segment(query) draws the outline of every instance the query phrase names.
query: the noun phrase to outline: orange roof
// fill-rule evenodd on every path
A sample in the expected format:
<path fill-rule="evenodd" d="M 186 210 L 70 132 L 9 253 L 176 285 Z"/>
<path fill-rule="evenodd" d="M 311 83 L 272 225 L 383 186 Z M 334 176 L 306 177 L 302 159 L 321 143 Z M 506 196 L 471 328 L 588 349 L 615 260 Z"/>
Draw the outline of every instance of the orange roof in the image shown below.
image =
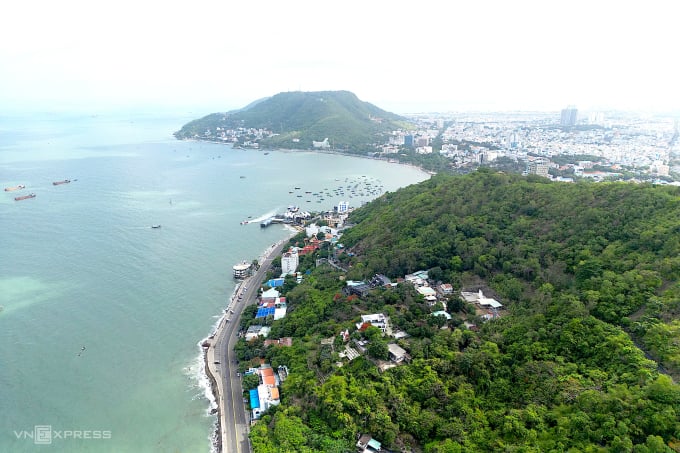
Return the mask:
<path fill-rule="evenodd" d="M 260 370 L 262 376 L 273 376 L 273 369 L 271 368 L 264 368 Z"/>
<path fill-rule="evenodd" d="M 263 376 L 263 382 L 265 385 L 269 385 L 274 386 L 277 384 L 273 375 L 270 376 Z"/>
<path fill-rule="evenodd" d="M 279 399 L 279 392 L 278 388 L 274 387 L 270 389 L 271 397 L 273 400 Z"/>

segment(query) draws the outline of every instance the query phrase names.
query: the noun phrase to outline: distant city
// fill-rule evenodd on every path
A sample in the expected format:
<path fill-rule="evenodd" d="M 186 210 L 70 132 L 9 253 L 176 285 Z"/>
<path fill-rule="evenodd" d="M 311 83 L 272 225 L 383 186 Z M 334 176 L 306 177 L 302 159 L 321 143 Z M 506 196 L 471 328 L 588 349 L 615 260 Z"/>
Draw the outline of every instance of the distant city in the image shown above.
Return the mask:
<path fill-rule="evenodd" d="M 583 114 L 574 106 L 568 106 L 557 114 L 545 112 L 481 113 L 418 115 L 414 117 L 422 129 L 414 134 L 395 134 L 390 143 L 382 147 L 384 153 L 397 153 L 402 139 L 407 146 L 412 142 L 416 152 L 424 154 L 438 152 L 450 159 L 453 167 L 462 168 L 494 163 L 502 158 L 523 164 L 526 172 L 554 179 L 571 181 L 575 178 L 590 178 L 594 180 L 632 180 L 651 181 L 662 184 L 680 181 L 680 156 L 678 144 L 679 127 L 677 118 L 658 116 L 642 116 L 630 113 L 596 111 Z M 438 136 L 441 144 L 439 149 L 432 145 Z"/>
<path fill-rule="evenodd" d="M 610 111 L 580 112 L 576 106 L 568 106 L 557 112 L 498 112 L 414 114 L 405 116 L 417 125 L 417 130 L 393 130 L 386 142 L 375 145 L 375 151 L 367 153 L 373 157 L 413 163 L 414 159 L 405 156 L 439 154 L 447 159 L 444 167 L 454 172 L 466 172 L 483 165 L 541 176 L 556 180 L 569 182 L 586 178 L 597 181 L 623 180 L 680 185 L 680 169 L 679 126 L 678 119 L 670 116 L 648 115 Z M 258 148 L 260 140 L 277 134 L 269 130 L 243 128 L 228 130 L 219 128 L 207 130 L 198 139 L 231 142 L 238 146 Z M 326 151 L 334 151 L 332 142 L 319 136 L 319 141 L 312 141 L 310 148 Z M 377 122 L 381 118 L 370 118 Z"/>

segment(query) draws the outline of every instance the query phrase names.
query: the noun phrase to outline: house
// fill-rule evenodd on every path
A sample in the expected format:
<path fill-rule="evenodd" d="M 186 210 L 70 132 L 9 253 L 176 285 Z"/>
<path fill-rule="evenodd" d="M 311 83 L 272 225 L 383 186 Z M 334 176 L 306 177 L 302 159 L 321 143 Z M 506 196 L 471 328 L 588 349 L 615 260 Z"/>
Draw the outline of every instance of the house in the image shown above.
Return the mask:
<path fill-rule="evenodd" d="M 428 302 L 428 304 L 432 306 L 437 302 L 436 291 L 432 288 L 428 286 L 424 285 L 422 286 L 417 286 L 416 289 L 419 294 L 423 295 L 424 299 Z"/>
<path fill-rule="evenodd" d="M 263 292 L 261 295 L 261 299 L 274 299 L 278 298 L 280 294 L 278 290 L 277 290 L 272 287 L 268 290 Z"/>
<path fill-rule="evenodd" d="M 369 285 L 372 287 L 376 287 L 387 286 L 391 285 L 391 280 L 387 277 L 385 275 L 379 274 L 375 274 L 375 276 L 370 280 Z"/>
<path fill-rule="evenodd" d="M 344 286 L 342 291 L 345 296 L 355 295 L 359 297 L 365 297 L 370 292 L 371 288 L 368 284 L 361 282 L 357 284 L 350 285 L 348 280 L 348 283 L 345 287 Z"/>
<path fill-rule="evenodd" d="M 372 438 L 372 436 L 368 434 L 363 434 L 358 440 L 356 445 L 358 453 L 364 453 L 381 452 L 381 443 L 376 440 Z"/>
<path fill-rule="evenodd" d="M 276 279 L 271 279 L 267 281 L 267 285 L 271 288 L 274 288 L 283 286 L 284 282 L 284 278 L 278 278 Z"/>
<path fill-rule="evenodd" d="M 492 298 L 489 298 L 484 295 L 481 289 L 477 293 L 471 292 L 462 291 L 461 296 L 465 301 L 469 302 L 474 303 L 484 308 L 499 309 L 503 307 L 501 303 Z"/>
<path fill-rule="evenodd" d="M 406 360 L 411 359 L 405 350 L 395 343 L 388 344 L 389 356 L 390 360 L 396 363 L 400 363 Z"/>
<path fill-rule="evenodd" d="M 427 271 L 420 270 L 412 274 L 409 274 L 404 277 L 405 280 L 411 283 L 415 286 L 420 286 L 425 285 L 429 277 Z"/>
<path fill-rule="evenodd" d="M 267 410 L 271 407 L 280 404 L 280 399 L 278 385 L 279 385 L 278 374 L 274 372 L 271 366 L 262 364 L 259 368 L 255 369 L 255 373 L 259 375 L 261 383 L 257 388 L 249 390 L 250 396 L 250 403 L 253 415 L 253 419 L 257 419 Z"/>
<path fill-rule="evenodd" d="M 252 325 L 247 329 L 245 336 L 245 341 L 251 341 L 257 339 L 260 335 L 266 338 L 269 333 L 271 329 L 269 327 L 260 325 Z"/>
<path fill-rule="evenodd" d="M 451 284 L 447 283 L 442 283 L 438 288 L 440 293 L 444 296 L 447 296 L 453 294 L 453 287 Z"/>
<path fill-rule="evenodd" d="M 387 330 L 388 326 L 388 319 L 383 313 L 377 313 L 379 314 L 363 315 L 361 317 L 361 322 L 357 323 L 356 326 L 358 330 L 365 330 L 369 326 L 373 326 L 379 328 L 384 334 Z"/>

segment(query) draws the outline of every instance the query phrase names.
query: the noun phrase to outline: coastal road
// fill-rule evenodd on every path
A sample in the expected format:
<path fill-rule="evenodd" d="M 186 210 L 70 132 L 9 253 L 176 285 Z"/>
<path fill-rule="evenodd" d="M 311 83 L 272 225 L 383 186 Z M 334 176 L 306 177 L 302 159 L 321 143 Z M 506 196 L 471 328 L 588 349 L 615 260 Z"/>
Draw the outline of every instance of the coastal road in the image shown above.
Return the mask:
<path fill-rule="evenodd" d="M 208 353 L 208 365 L 217 381 L 217 389 L 219 393 L 217 400 L 220 410 L 221 451 L 227 453 L 247 453 L 251 452 L 248 436 L 248 430 L 250 422 L 250 413 L 247 414 L 243 400 L 243 391 L 233 348 L 237 341 L 241 315 L 243 308 L 248 305 L 255 303 L 260 284 L 264 279 L 273 259 L 280 254 L 287 239 L 274 245 L 268 249 L 256 273 L 241 284 L 227 310 L 226 315 L 215 333 L 213 354 Z"/>

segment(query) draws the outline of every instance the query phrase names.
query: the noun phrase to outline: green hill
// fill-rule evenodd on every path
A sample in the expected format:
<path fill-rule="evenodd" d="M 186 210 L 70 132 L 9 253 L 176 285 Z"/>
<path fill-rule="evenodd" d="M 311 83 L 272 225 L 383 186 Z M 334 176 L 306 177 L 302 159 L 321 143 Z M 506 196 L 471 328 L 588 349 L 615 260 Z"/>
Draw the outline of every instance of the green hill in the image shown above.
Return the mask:
<path fill-rule="evenodd" d="M 247 141 L 256 142 L 262 147 L 277 147 L 293 149 L 311 149 L 313 141 L 320 142 L 327 138 L 332 148 L 346 151 L 363 152 L 373 150 L 375 144 L 383 143 L 390 131 L 412 127 L 405 119 L 397 115 L 383 110 L 367 102 L 360 101 L 353 93 L 346 91 L 324 91 L 320 92 L 284 92 L 251 104 L 242 110 L 225 113 L 214 113 L 186 124 L 174 135 L 179 139 L 190 138 L 221 141 L 224 131 L 237 131 L 241 128 L 261 130 L 265 133 L 256 134 L 245 131 L 225 134 L 232 137 L 236 136 L 241 144 Z"/>
<path fill-rule="evenodd" d="M 272 365 L 286 364 L 290 369 L 289 379 L 282 385 L 282 402 L 250 430 L 254 451 L 350 451 L 359 433 L 370 433 L 391 451 L 440 452 L 561 452 L 568 451 L 652 453 L 680 451 L 680 387 L 672 380 L 680 375 L 680 188 L 620 183 L 554 184 L 542 178 L 479 171 L 465 176 L 439 176 L 383 196 L 350 215 L 355 225 L 340 238 L 348 252 L 338 258 L 349 270 L 345 275 L 330 267 L 316 267 L 315 258 L 329 254 L 327 248 L 301 258 L 302 284 L 291 279 L 284 287 L 290 314 L 271 324 L 271 337 L 293 336 L 293 348 L 264 347 L 261 341 L 239 344 L 237 352 L 242 361 L 264 355 Z M 345 280 L 369 279 L 376 271 L 397 278 L 418 270 L 428 270 L 431 280 L 452 283 L 455 292 L 444 304 L 453 319 L 430 315 L 433 310 L 409 283 L 372 290 L 366 297 L 345 297 L 341 292 Z M 460 289 L 483 288 L 506 306 L 499 318 L 484 322 L 472 307 L 457 296 Z M 386 313 L 393 327 L 410 335 L 400 340 L 381 338 L 378 330 L 356 331 L 359 314 Z M 367 353 L 337 368 L 343 343 L 338 334 L 347 328 L 354 339 L 368 340 Z M 386 356 L 386 343 L 395 341 L 407 351 L 412 361 L 381 372 L 375 363 Z"/>

